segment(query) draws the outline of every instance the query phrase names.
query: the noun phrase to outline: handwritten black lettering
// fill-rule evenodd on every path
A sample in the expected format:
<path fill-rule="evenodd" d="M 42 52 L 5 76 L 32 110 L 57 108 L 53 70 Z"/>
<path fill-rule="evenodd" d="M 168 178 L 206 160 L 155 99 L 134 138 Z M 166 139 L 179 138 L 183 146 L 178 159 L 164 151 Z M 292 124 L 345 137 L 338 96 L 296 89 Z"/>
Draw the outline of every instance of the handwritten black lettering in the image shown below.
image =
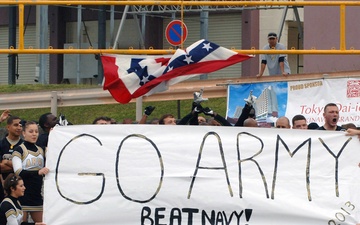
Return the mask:
<path fill-rule="evenodd" d="M 212 170 L 212 169 L 219 170 L 224 170 L 227 183 L 230 195 L 232 198 L 233 194 L 229 178 L 226 164 L 225 157 L 221 141 L 220 137 L 217 133 L 213 132 L 208 132 L 204 137 L 202 142 L 201 145 L 198 156 L 196 167 L 193 175 L 192 178 L 188 194 L 188 199 L 190 199 L 192 190 L 196 177 L 197 173 L 199 169 Z M 223 166 L 224 167 L 210 167 L 200 166 L 200 164 L 202 153 L 204 146 L 204 144 L 208 136 L 211 136 L 209 135 L 214 135 L 217 139 L 218 141 L 219 149 Z"/>
<path fill-rule="evenodd" d="M 105 182 L 105 175 L 102 173 L 92 173 L 85 172 L 77 174 L 80 176 L 101 176 L 102 178 L 102 186 L 99 194 L 94 198 L 87 201 L 83 201 L 75 200 L 72 198 L 64 195 L 61 190 L 59 183 L 59 170 L 60 164 L 62 157 L 63 154 L 67 148 L 69 144 L 76 140 L 82 141 L 81 140 L 82 137 L 89 137 L 94 139 L 99 143 L 100 147 L 102 144 L 100 140 L 94 136 L 87 134 L 80 134 L 71 139 L 62 149 L 59 154 L 59 155 L 56 166 L 55 173 L 55 180 L 58 193 L 65 199 L 73 203 L 78 204 L 90 204 L 100 199 L 104 192 Z"/>
<path fill-rule="evenodd" d="M 164 164 L 162 160 L 161 154 L 155 143 L 151 140 L 146 137 L 146 136 L 139 134 L 131 134 L 124 138 L 121 143 L 118 149 L 116 157 L 116 168 L 115 166 L 117 185 L 119 190 L 122 196 L 126 199 L 130 201 L 132 201 L 140 203 L 145 203 L 150 201 L 156 197 L 160 190 L 162 185 L 164 174 Z M 154 148 L 159 160 L 160 168 L 161 168 L 158 186 L 154 193 L 150 198 L 142 200 L 131 198 L 127 195 L 126 195 L 121 187 L 120 180 L 121 180 L 118 169 L 120 162 L 120 154 L 122 147 L 126 140 L 130 139 L 131 138 L 140 138 L 149 142 L 153 147 Z"/>

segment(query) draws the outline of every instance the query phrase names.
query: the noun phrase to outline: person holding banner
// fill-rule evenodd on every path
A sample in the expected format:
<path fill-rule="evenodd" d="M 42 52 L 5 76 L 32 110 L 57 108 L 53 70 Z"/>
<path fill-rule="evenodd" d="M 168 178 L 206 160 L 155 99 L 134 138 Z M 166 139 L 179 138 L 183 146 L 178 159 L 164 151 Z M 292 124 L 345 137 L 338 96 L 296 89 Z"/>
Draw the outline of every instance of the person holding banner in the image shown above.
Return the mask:
<path fill-rule="evenodd" d="M 176 121 L 175 117 L 171 114 L 164 114 L 161 118 L 160 116 L 159 123 L 159 124 L 164 125 L 176 125 Z"/>
<path fill-rule="evenodd" d="M 93 124 L 111 124 L 111 118 L 106 116 L 101 116 L 96 118 L 95 118 L 92 123 Z"/>
<path fill-rule="evenodd" d="M 258 127 L 258 124 L 256 120 L 252 118 L 248 118 L 243 122 L 243 126 L 246 127 Z"/>
<path fill-rule="evenodd" d="M 206 124 L 207 126 L 207 121 L 205 117 L 202 116 L 198 116 L 198 121 L 199 125 L 205 125 Z"/>
<path fill-rule="evenodd" d="M 43 204 L 42 191 L 43 177 L 49 172 L 48 168 L 44 167 L 45 163 L 45 155 L 43 147 L 40 147 L 35 144 L 38 138 L 39 134 L 38 127 L 36 123 L 32 121 L 28 121 L 23 127 L 23 131 L 24 143 L 16 147 L 12 155 L 13 169 L 16 175 L 21 176 L 23 180 L 26 187 L 25 194 L 19 200 L 23 207 L 24 213 L 24 221 L 28 220 L 27 213 L 29 212 L 34 222 L 41 222 L 43 213 Z"/>
<path fill-rule="evenodd" d="M 312 130 L 316 130 L 320 127 L 319 126 L 317 123 L 313 122 L 312 122 L 308 124 L 308 129 Z"/>
<path fill-rule="evenodd" d="M 360 130 L 351 128 L 350 128 L 346 130 L 346 136 L 353 136 L 358 135 L 359 140 L 360 138 Z"/>
<path fill-rule="evenodd" d="M 292 129 L 308 129 L 308 125 L 305 117 L 304 116 L 299 114 L 300 115 L 295 115 L 292 119 Z"/>
<path fill-rule="evenodd" d="M 344 130 L 351 129 L 357 129 L 356 125 L 353 123 L 349 123 L 345 124 L 342 124 L 341 126 Z"/>
<path fill-rule="evenodd" d="M 261 64 L 260 71 L 257 77 L 262 77 L 266 67 L 267 66 L 269 73 L 269 75 L 279 75 L 281 74 L 285 76 L 291 73 L 288 61 L 287 60 L 286 55 L 282 54 L 265 54 L 261 56 Z M 278 42 L 277 34 L 271 31 L 268 35 L 268 44 L 263 47 L 264 50 L 272 50 L 270 49 L 279 50 L 286 50 L 285 46 L 283 44 L 279 43 Z"/>
<path fill-rule="evenodd" d="M 324 111 L 323 115 L 325 120 L 325 124 L 317 129 L 320 130 L 327 130 L 340 131 L 344 129 L 340 126 L 337 126 L 337 123 L 339 119 L 339 110 L 338 106 L 334 103 L 329 103 L 324 107 Z"/>
<path fill-rule="evenodd" d="M 275 125 L 276 128 L 290 129 L 291 128 L 290 126 L 290 122 L 288 118 L 284 116 L 279 118 L 278 118 Z"/>

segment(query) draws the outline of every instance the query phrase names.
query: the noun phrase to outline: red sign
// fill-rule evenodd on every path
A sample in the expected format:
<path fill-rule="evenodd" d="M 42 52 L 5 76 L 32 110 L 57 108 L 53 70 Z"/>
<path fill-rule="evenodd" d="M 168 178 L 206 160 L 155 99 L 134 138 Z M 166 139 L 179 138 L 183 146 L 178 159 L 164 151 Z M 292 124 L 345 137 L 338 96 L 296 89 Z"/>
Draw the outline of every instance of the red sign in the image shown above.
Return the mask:
<path fill-rule="evenodd" d="M 182 21 L 178 20 L 172 20 L 167 26 L 165 31 L 165 35 L 168 42 L 172 45 L 176 46 L 180 45 L 186 40 L 187 36 L 187 28 L 185 24 Z"/>

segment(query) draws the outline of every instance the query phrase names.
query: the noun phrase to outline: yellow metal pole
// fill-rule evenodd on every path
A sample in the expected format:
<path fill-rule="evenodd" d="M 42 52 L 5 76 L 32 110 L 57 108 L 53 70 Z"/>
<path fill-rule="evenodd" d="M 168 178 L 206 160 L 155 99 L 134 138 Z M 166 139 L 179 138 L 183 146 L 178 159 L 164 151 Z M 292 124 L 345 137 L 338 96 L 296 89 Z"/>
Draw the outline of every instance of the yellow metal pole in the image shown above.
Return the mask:
<path fill-rule="evenodd" d="M 19 48 L 20 50 L 24 49 L 24 6 L 23 4 L 19 4 L 18 6 L 19 16 L 19 41 L 18 45 L 19 43 Z M 15 45 L 14 47 L 16 47 Z"/>
<path fill-rule="evenodd" d="M 185 1 L 182 3 L 186 6 L 200 6 L 198 5 L 207 6 L 259 6 L 263 5 L 272 6 L 339 6 L 342 4 L 349 6 L 360 6 L 360 1 Z M 15 5 L 19 4 L 30 5 L 91 5 L 180 5 L 182 4 L 181 0 L 175 1 L 160 0 L 158 1 L 143 1 L 139 0 L 135 1 L 107 1 L 105 0 L 103 1 L 75 0 L 13 0 L 2 0 L 0 3 L 2 5 Z"/>
<path fill-rule="evenodd" d="M 159 50 L 150 49 L 146 50 L 142 49 L 89 49 L 52 49 L 51 47 L 47 49 L 34 49 L 30 47 L 26 49 L 0 49 L 0 54 L 119 54 L 142 55 L 161 55 L 174 54 L 175 50 L 171 50 L 157 49 Z M 329 50 L 315 50 L 317 49 L 309 50 L 254 50 L 241 50 L 231 49 L 234 51 L 243 54 L 255 55 L 262 54 L 306 54 L 323 55 L 327 54 L 342 55 L 347 55 L 360 54 L 360 50 L 351 49 L 347 50 L 337 50 L 333 49 Z"/>
<path fill-rule="evenodd" d="M 346 25 L 345 21 L 346 17 L 346 7 L 343 3 L 341 6 L 340 4 L 340 50 L 345 50 L 346 48 L 346 44 L 345 31 Z"/>
<path fill-rule="evenodd" d="M 139 50 L 117 49 L 118 50 L 100 49 L 87 50 L 81 49 L 52 49 L 50 46 L 49 49 L 33 49 L 30 46 L 28 49 L 24 49 L 24 5 L 181 5 L 181 18 L 183 22 L 183 11 L 185 6 L 232 6 L 259 6 L 263 5 L 272 6 L 340 6 L 340 49 L 338 50 L 333 49 L 329 50 L 317 50 L 313 48 L 310 50 L 258 50 L 254 49 L 248 50 L 238 50 L 237 52 L 245 54 L 320 54 L 360 54 L 360 51 L 352 49 L 346 50 L 346 37 L 345 32 L 346 24 L 345 25 L 346 14 L 345 16 L 346 6 L 360 6 L 360 1 L 277 1 L 216 1 L 218 0 L 210 1 L 206 0 L 194 1 L 186 0 L 168 1 L 164 0 L 154 1 L 134 1 L 130 0 L 128 1 L 84 0 L 4 0 L 0 1 L 0 5 L 18 5 L 19 15 L 19 48 L 12 46 L 16 49 L 0 49 L 0 54 L 85 54 L 166 54 L 172 54 L 174 50 Z"/>

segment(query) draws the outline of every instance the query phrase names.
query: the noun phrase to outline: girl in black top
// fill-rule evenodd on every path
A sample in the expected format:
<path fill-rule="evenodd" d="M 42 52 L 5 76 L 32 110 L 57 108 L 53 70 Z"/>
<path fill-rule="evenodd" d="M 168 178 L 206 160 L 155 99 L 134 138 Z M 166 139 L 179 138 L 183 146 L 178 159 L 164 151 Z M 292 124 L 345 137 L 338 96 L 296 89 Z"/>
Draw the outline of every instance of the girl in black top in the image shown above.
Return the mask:
<path fill-rule="evenodd" d="M 23 222 L 23 213 L 21 205 L 18 199 L 19 197 L 24 196 L 25 190 L 24 182 L 20 176 L 10 173 L 4 182 L 4 190 L 6 194 L 6 198 L 1 202 L 0 207 L 0 225 L 47 225 L 41 222 L 37 223 L 31 223 Z"/>
<path fill-rule="evenodd" d="M 23 131 L 24 143 L 15 148 L 12 156 L 12 160 L 13 168 L 15 173 L 23 178 L 24 183 L 26 187 L 25 195 L 19 199 L 22 205 L 24 214 L 24 221 L 28 221 L 27 220 L 29 212 L 34 222 L 41 222 L 43 214 L 43 200 L 41 192 L 42 188 L 43 180 L 43 176 L 49 172 L 48 168 L 44 167 L 45 162 L 44 149 L 40 147 L 35 144 L 37 140 L 38 136 L 38 128 L 36 123 L 32 121 L 28 121 L 23 127 Z"/>
<path fill-rule="evenodd" d="M 18 198 L 24 195 L 25 189 L 24 183 L 21 177 L 16 175 L 12 173 L 8 175 L 4 182 L 4 189 L 6 193 L 7 197 L 1 202 L 0 209 L 0 225 L 17 225 L 21 224 L 23 217 L 23 212 L 19 200 L 18 202 Z"/>

